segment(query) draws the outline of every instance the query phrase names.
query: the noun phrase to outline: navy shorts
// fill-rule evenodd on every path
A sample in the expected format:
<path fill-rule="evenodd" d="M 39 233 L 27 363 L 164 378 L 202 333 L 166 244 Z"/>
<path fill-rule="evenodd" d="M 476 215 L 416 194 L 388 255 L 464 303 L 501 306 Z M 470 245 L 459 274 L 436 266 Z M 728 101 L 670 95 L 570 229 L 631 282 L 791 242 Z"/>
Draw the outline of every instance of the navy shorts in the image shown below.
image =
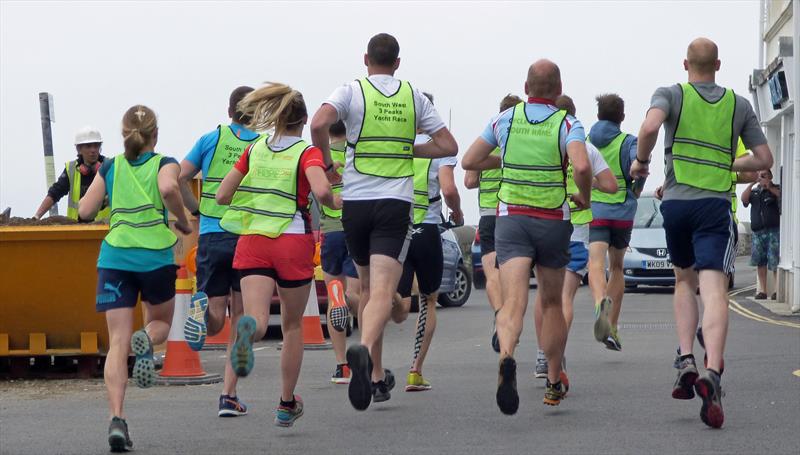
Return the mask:
<path fill-rule="evenodd" d="M 358 278 L 356 269 L 347 249 L 344 231 L 323 233 L 320 250 L 320 256 L 322 271 L 333 276 L 339 276 L 343 274 L 352 278 Z"/>
<path fill-rule="evenodd" d="M 132 308 L 136 306 L 138 297 L 141 293 L 141 300 L 153 305 L 158 305 L 174 298 L 177 270 L 176 265 L 169 265 L 147 272 L 133 272 L 114 269 L 98 268 L 98 281 L 96 295 L 96 312 L 102 312 L 119 308 Z"/>
<path fill-rule="evenodd" d="M 582 278 L 585 276 L 588 271 L 588 265 L 589 253 L 585 242 L 570 241 L 569 251 L 570 255 L 570 262 L 566 265 L 567 270 L 574 273 Z"/>
<path fill-rule="evenodd" d="M 237 292 L 241 291 L 239 274 L 232 267 L 234 255 L 238 239 L 237 235 L 229 233 L 215 233 L 201 234 L 198 239 L 198 245 L 196 261 L 197 271 L 197 287 L 199 291 L 203 291 L 210 297 L 229 296 L 231 288 Z"/>
<path fill-rule="evenodd" d="M 736 229 L 730 209 L 730 201 L 725 199 L 707 198 L 696 200 L 670 200 L 662 202 L 660 210 L 663 216 L 667 245 L 671 260 L 674 265 L 681 268 L 693 267 L 697 270 L 719 270 L 726 274 L 731 272 L 736 255 Z"/>

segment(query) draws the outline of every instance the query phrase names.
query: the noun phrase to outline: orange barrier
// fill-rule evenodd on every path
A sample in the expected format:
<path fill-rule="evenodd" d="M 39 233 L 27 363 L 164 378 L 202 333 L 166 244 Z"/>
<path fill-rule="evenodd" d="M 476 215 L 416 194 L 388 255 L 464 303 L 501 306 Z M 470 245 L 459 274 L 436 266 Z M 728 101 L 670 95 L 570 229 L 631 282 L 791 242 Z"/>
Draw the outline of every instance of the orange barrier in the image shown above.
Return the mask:
<path fill-rule="evenodd" d="M 304 349 L 309 350 L 317 350 L 332 349 L 332 344 L 324 339 L 321 325 L 321 321 L 315 287 L 312 285 L 309 295 L 307 305 L 302 318 L 302 328 Z"/>
<path fill-rule="evenodd" d="M 202 350 L 226 350 L 231 336 L 231 320 L 228 314 L 225 319 L 225 322 L 222 330 L 215 335 L 207 337 Z"/>
<path fill-rule="evenodd" d="M 187 385 L 216 383 L 222 380 L 220 374 L 207 374 L 203 369 L 198 352 L 191 350 L 184 337 L 183 331 L 184 323 L 188 314 L 188 308 L 191 301 L 192 289 L 192 284 L 185 266 L 180 268 L 176 282 L 176 290 L 174 314 L 170 331 L 166 345 L 166 354 L 163 367 L 157 379 L 157 384 L 168 385 Z"/>

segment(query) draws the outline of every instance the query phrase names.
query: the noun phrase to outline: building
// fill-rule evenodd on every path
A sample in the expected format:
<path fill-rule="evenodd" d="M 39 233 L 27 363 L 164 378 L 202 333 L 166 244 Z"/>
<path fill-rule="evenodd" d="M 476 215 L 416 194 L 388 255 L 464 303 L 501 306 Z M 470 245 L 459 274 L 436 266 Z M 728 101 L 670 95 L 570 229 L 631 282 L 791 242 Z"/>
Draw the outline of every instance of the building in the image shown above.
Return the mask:
<path fill-rule="evenodd" d="M 773 170 L 775 181 L 782 186 L 782 212 L 780 234 L 781 238 L 780 257 L 776 287 L 778 299 L 791 305 L 792 310 L 800 310 L 800 154 L 796 132 L 800 130 L 800 115 L 795 114 L 795 105 L 800 96 L 800 59 L 796 58 L 796 53 L 800 48 L 800 0 L 762 0 L 759 21 L 759 34 L 760 46 L 758 66 L 750 77 L 750 88 L 757 114 L 762 124 L 775 159 Z"/>

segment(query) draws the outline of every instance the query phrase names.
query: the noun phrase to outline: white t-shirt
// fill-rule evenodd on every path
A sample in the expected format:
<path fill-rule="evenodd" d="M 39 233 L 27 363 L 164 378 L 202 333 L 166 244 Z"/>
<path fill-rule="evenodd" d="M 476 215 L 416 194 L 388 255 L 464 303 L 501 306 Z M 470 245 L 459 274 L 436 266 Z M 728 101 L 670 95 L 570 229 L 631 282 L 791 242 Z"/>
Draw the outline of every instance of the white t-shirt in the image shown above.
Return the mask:
<path fill-rule="evenodd" d="M 439 178 L 439 170 L 441 166 L 450 166 L 455 167 L 457 164 L 457 157 L 445 157 L 431 160 L 428 178 L 428 195 L 429 199 L 440 197 L 435 201 L 430 203 L 425 217 L 423 221 L 424 224 L 439 224 L 441 221 L 442 205 L 442 201 L 440 193 L 441 190 Z M 415 144 L 423 144 L 430 141 L 430 136 L 423 134 L 419 134 L 415 139 Z"/>
<path fill-rule="evenodd" d="M 586 145 L 587 153 L 591 167 L 593 177 L 595 177 L 602 172 L 609 168 L 602 155 L 596 147 L 587 141 L 585 144 Z M 589 227 L 588 223 L 583 225 L 573 225 L 574 229 L 570 240 L 574 242 L 582 242 L 588 245 L 589 239 Z"/>
<path fill-rule="evenodd" d="M 348 146 L 346 152 L 346 160 L 343 180 L 347 182 L 341 193 L 344 200 L 359 200 L 398 199 L 413 203 L 413 178 L 384 178 L 358 173 L 353 164 L 353 148 Z M 329 104 L 337 110 L 338 118 L 344 122 L 347 130 L 347 141 L 352 144 L 356 144 L 362 127 L 365 109 L 359 81 L 353 81 L 337 88 L 324 103 Z M 433 105 L 421 92 L 412 86 L 416 117 L 416 128 L 429 135 L 433 134 L 445 126 Z M 398 91 L 401 81 L 389 75 L 372 75 L 367 78 L 380 92 L 388 96 Z"/>

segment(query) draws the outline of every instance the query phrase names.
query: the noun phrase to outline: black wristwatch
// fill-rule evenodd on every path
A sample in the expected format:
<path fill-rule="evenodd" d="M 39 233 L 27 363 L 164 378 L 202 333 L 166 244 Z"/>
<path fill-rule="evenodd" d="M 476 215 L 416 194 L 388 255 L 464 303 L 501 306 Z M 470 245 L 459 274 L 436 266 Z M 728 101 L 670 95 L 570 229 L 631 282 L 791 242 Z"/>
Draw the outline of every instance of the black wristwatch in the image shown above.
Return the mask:
<path fill-rule="evenodd" d="M 642 164 L 649 164 L 651 160 L 641 160 L 637 155 L 635 159 L 637 161 L 641 163 Z"/>

